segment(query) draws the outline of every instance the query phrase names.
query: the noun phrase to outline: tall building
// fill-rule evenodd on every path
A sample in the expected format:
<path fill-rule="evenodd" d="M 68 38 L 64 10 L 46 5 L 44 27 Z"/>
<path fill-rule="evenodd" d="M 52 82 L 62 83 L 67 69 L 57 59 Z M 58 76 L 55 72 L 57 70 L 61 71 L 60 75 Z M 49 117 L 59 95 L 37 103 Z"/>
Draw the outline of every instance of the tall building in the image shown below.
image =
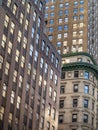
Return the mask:
<path fill-rule="evenodd" d="M 59 95 L 60 73 L 60 57 L 53 45 L 50 42 L 46 36 L 43 32 L 44 20 L 44 16 L 45 0 L 0 0 L 0 130 L 47 130 L 45 129 L 57 130 L 58 124 L 58 110 L 59 98 L 58 100 Z"/>
<path fill-rule="evenodd" d="M 62 74 L 61 79 L 60 93 L 59 114 L 59 126 L 58 130 L 98 130 L 98 86 L 98 68 L 92 57 L 88 54 L 83 52 L 80 52 L 76 54 L 65 54 L 62 58 Z"/>
<path fill-rule="evenodd" d="M 94 59 L 98 61 L 98 44 L 97 46 L 98 40 L 98 30 L 97 32 L 98 24 L 97 25 L 98 17 L 98 1 L 94 0 L 46 0 L 45 17 L 46 29 L 45 31 L 49 38 L 51 42 L 55 45 L 57 49 L 60 54 L 64 54 L 76 52 L 87 52 L 94 57 Z"/>

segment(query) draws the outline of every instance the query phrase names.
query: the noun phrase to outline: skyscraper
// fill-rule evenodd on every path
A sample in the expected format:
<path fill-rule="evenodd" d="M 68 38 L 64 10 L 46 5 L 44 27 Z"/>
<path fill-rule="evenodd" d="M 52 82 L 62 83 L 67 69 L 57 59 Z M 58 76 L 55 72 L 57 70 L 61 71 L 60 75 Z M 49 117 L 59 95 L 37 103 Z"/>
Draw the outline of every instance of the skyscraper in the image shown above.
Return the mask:
<path fill-rule="evenodd" d="M 98 63 L 98 44 L 97 46 L 98 40 L 98 36 L 97 38 L 98 32 L 97 30 L 98 26 L 97 22 L 98 20 L 98 1 L 94 0 L 46 0 L 45 18 L 46 28 L 46 33 L 57 49 L 60 54 L 64 54 L 76 52 L 87 52 L 94 57 L 97 61 Z"/>
<path fill-rule="evenodd" d="M 53 45 L 50 42 L 46 36 L 43 32 L 44 20 L 44 16 L 45 0 L 4 0 L 0 2 L 0 130 L 43 130 L 49 129 L 53 130 L 58 128 L 58 108 L 59 98 L 58 100 L 59 95 L 60 73 L 60 57 Z"/>

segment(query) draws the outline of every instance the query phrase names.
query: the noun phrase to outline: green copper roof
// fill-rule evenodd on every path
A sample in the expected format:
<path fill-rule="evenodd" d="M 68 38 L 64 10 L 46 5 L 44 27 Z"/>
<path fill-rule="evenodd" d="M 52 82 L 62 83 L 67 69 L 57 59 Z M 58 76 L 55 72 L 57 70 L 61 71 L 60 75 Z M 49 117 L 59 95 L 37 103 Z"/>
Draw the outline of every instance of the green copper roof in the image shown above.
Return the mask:
<path fill-rule="evenodd" d="M 66 71 L 79 70 L 86 70 L 93 73 L 96 77 L 98 80 L 98 66 L 97 65 L 89 64 L 91 63 L 81 62 L 74 62 L 76 63 L 72 63 L 64 64 L 62 68 L 62 71 Z"/>
<path fill-rule="evenodd" d="M 89 57 L 96 66 L 96 63 L 92 56 L 89 54 L 85 52 L 75 52 L 77 53 L 73 53 L 65 54 L 61 55 L 62 58 L 67 57 L 75 56 L 82 55 Z"/>

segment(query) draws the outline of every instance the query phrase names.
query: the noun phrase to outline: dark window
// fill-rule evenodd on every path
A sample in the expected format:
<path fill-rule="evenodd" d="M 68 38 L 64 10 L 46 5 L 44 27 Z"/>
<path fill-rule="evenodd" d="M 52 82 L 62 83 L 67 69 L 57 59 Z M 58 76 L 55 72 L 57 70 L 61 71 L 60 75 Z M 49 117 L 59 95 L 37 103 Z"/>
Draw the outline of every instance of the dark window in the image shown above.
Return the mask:
<path fill-rule="evenodd" d="M 64 106 L 64 100 L 60 100 L 59 105 L 60 108 L 63 108 Z"/>
<path fill-rule="evenodd" d="M 64 94 L 65 92 L 65 86 L 61 86 L 60 89 L 60 94 Z"/>
<path fill-rule="evenodd" d="M 77 78 L 78 78 L 79 74 L 79 72 L 78 71 L 74 71 L 74 77 Z"/>
<path fill-rule="evenodd" d="M 73 107 L 77 107 L 78 103 L 78 99 L 73 99 Z"/>
<path fill-rule="evenodd" d="M 88 121 L 88 115 L 86 114 L 84 114 L 84 123 L 87 123 Z"/>
<path fill-rule="evenodd" d="M 72 122 L 77 122 L 77 114 L 73 114 L 72 117 Z"/>
<path fill-rule="evenodd" d="M 78 84 L 74 84 L 73 89 L 74 92 L 78 92 Z"/>
<path fill-rule="evenodd" d="M 59 123 L 63 123 L 63 115 L 59 115 Z"/>
<path fill-rule="evenodd" d="M 88 108 L 88 100 L 86 99 L 84 99 L 84 107 L 87 108 Z"/>
<path fill-rule="evenodd" d="M 65 72 L 62 72 L 61 75 L 61 79 L 65 79 Z"/>

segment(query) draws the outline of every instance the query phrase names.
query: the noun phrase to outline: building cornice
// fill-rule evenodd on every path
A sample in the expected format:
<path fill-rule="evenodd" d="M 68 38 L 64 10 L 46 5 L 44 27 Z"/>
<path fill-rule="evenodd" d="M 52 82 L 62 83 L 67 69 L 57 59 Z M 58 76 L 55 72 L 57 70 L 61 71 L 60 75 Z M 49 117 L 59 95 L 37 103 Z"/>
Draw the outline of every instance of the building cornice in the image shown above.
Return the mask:
<path fill-rule="evenodd" d="M 98 69 L 97 65 L 95 65 L 85 62 L 74 62 L 76 63 L 71 63 L 63 64 L 62 69 L 62 71 L 66 71 L 79 70 L 86 70 L 92 72 L 96 77 L 98 80 Z"/>
<path fill-rule="evenodd" d="M 67 57 L 78 56 L 80 55 L 89 57 L 96 66 L 96 63 L 92 56 L 89 54 L 85 52 L 76 52 L 74 53 L 70 53 L 61 55 L 62 58 L 66 57 L 65 58 Z"/>

